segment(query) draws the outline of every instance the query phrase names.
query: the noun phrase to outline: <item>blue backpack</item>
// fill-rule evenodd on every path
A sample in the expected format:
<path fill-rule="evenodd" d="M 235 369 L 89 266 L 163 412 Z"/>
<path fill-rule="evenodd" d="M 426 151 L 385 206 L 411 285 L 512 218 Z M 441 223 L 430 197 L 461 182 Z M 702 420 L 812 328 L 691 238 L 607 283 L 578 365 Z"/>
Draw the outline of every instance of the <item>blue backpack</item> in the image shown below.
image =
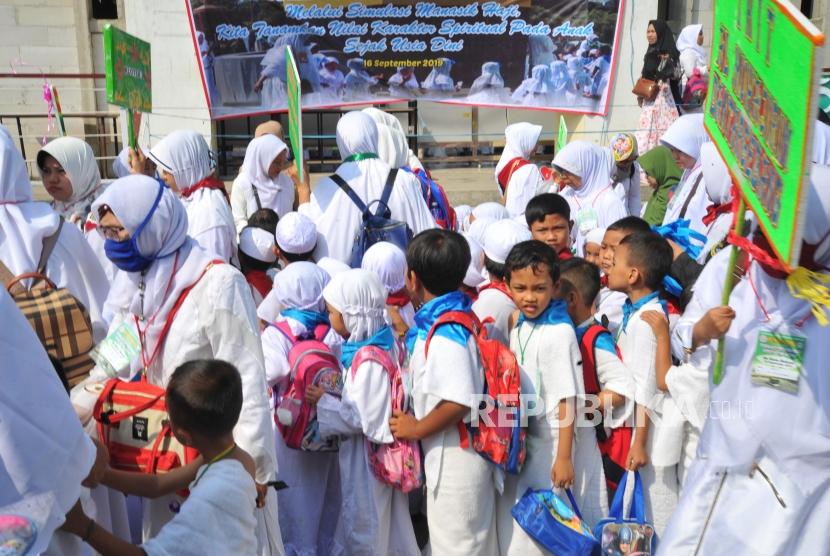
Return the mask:
<path fill-rule="evenodd" d="M 405 222 L 393 220 L 388 204 L 397 174 L 397 169 L 391 169 L 388 176 L 380 199 L 372 202 L 367 206 L 342 177 L 334 173 L 331 178 L 346 194 L 361 212 L 363 221 L 354 241 L 349 263 L 352 268 L 360 268 L 364 254 L 373 245 L 380 242 L 390 242 L 405 251 L 413 236 L 413 232 Z M 375 203 L 379 205 L 373 214 L 369 207 Z"/>

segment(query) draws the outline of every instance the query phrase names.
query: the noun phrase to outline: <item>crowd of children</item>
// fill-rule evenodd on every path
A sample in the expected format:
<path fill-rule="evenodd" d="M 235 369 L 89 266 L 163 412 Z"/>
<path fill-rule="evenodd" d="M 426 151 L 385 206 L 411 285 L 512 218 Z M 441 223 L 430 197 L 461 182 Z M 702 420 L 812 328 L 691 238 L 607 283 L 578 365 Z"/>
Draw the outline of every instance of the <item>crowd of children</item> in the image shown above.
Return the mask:
<path fill-rule="evenodd" d="M 829 538 L 814 516 L 830 507 L 830 458 L 827 381 L 821 374 L 823 307 L 802 285 L 828 268 L 830 220 L 824 166 L 815 165 L 800 268 L 790 274 L 776 263 L 761 232 L 747 225 L 748 238 L 732 238 L 745 252 L 728 307 L 720 299 L 732 247 L 727 240 L 734 195 L 726 166 L 707 139 L 700 115 L 684 115 L 666 131 L 661 145 L 639 158 L 636 139 L 623 133 L 607 147 L 576 141 L 560 150 L 548 168 L 529 161 L 541 131 L 528 123 L 508 127 L 506 151 L 494 172 L 502 202 L 454 208 L 384 113 L 346 113 L 336 128 L 343 164 L 313 188 L 287 168 L 288 149 L 275 128 L 252 140 L 230 196 L 214 175 L 205 141 L 193 132 L 175 132 L 144 154 L 131 152 L 128 175 L 108 185 L 85 174 L 82 191 L 68 152 L 87 163 L 92 151 L 72 143 L 47 146 L 37 158 L 54 208 L 34 204 L 25 165 L 9 134 L 0 126 L 0 270 L 12 277 L 38 271 L 84 303 L 95 334 L 95 367 L 64 396 L 50 367 L 66 378 L 59 361 L 48 358 L 7 294 L 0 294 L 4 325 L 1 334 L 11 390 L 0 393 L 0 484 L 16 485 L 0 495 L 0 505 L 26 517 L 36 551 L 109 554 L 480 555 L 549 553 L 514 517 L 514 508 L 529 489 L 571 492 L 585 524 L 604 519 L 621 480 L 634 470 L 642 480 L 646 516 L 669 554 L 786 553 L 786 546 L 813 547 Z M 135 383 L 150 385 L 165 397 L 169 435 L 200 454 L 165 473 L 131 472 L 119 466 L 109 428 L 113 414 L 100 415 L 105 391 Z M 479 420 L 487 410 L 497 370 L 521 401 L 521 441 L 505 460 L 493 456 Z M 37 409 L 78 414 L 42 428 L 45 442 L 23 441 L 23 412 L 15 396 Z M 782 333 L 797 346 L 773 378 L 754 352 Z M 711 386 L 717 340 L 726 336 L 725 381 Z M 710 399 L 749 405 L 748 413 L 712 416 Z M 640 213 L 638 204 L 640 174 L 657 192 Z M 134 440 L 146 440 L 153 421 L 131 420 Z M 52 235 L 58 236 L 53 265 L 38 264 Z M 758 518 L 757 540 L 747 539 L 744 511 Z M 0 541 L 12 535 L 7 522 L 0 521 Z M 775 419 L 791 420 L 785 431 Z"/>

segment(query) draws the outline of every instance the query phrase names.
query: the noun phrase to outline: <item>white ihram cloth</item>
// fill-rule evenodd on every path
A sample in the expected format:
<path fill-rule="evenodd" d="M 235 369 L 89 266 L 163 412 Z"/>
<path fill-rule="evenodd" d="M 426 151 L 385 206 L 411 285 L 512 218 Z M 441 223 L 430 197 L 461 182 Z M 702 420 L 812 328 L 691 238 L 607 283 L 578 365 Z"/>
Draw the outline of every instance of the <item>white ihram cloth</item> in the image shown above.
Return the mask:
<path fill-rule="evenodd" d="M 338 536 L 351 553 L 380 555 L 420 555 L 410 518 L 407 495 L 376 479 L 369 466 L 366 441 L 387 445 L 394 441 L 389 425 L 391 414 L 391 388 L 388 373 L 379 363 L 368 361 L 356 368 L 345 369 L 342 400 L 327 394 L 317 404 L 317 413 L 321 436 L 340 436 L 339 460 L 343 498 L 338 527 Z M 339 275 L 325 287 L 324 296 L 327 302 L 342 314 L 345 327 L 350 331 L 350 341 L 364 341 L 386 326 L 385 315 L 386 290 L 376 276 L 368 270 L 356 269 Z M 400 358 L 396 347 L 388 354 L 395 365 Z"/>
<path fill-rule="evenodd" d="M 487 287 L 489 281 L 479 287 L 479 296 L 472 306 L 472 310 L 481 321 L 489 318 L 493 318 L 493 323 L 487 325 L 489 337 L 499 341 L 505 346 L 509 345 L 509 317 L 518 309 L 512 298 L 498 289 Z"/>
<path fill-rule="evenodd" d="M 69 222 L 82 225 L 89 213 L 90 207 L 93 201 L 104 189 L 95 156 L 90 145 L 77 137 L 59 137 L 46 144 L 37 155 L 39 164 L 42 152 L 54 157 L 64 170 L 72 186 L 72 194 L 66 202 L 54 200 L 52 204 L 53 208 Z"/>
<path fill-rule="evenodd" d="M 233 362 L 242 377 L 243 397 L 242 413 L 234 431 L 235 442 L 253 457 L 257 467 L 257 482 L 263 484 L 275 479 L 276 461 L 271 440 L 273 427 L 267 398 L 264 370 L 255 309 L 248 285 L 241 273 L 230 265 L 218 264 L 209 269 L 192 289 L 181 305 L 156 359 L 151 362 L 147 371 L 148 382 L 164 387 L 179 364 L 196 359 L 220 359 Z M 160 257 L 147 270 L 145 276 L 144 315 L 155 320 L 145 328 L 147 356 L 155 352 L 161 331 L 182 290 L 194 284 L 212 259 L 186 235 L 187 219 L 184 207 L 170 190 L 164 189 L 160 203 L 137 240 L 139 250 L 146 256 Z M 133 233 L 149 212 L 160 186 L 157 181 L 145 176 L 135 175 L 115 181 L 93 206 L 94 213 L 100 205 L 107 204 L 128 232 Z M 107 302 L 114 315 L 111 331 L 123 323 L 134 327 L 134 317 L 141 314 L 140 273 L 121 272 Z M 257 512 L 261 554 L 282 553 L 279 531 L 275 525 L 277 510 L 275 497 L 268 496 L 265 509 Z M 168 507 L 172 500 L 182 501 L 176 494 L 154 500 L 145 500 L 144 538 L 153 537 L 173 516 Z M 81 384 L 73 390 L 73 403 L 89 412 L 96 399 Z M 119 370 L 119 377 L 126 380 L 141 368 L 141 357 L 136 357 L 129 369 Z M 109 378 L 96 366 L 87 382 L 100 382 Z"/>
<path fill-rule="evenodd" d="M 299 211 L 314 220 L 321 237 L 314 254 L 315 259 L 328 256 L 345 262 L 349 261 L 355 238 L 362 221 L 361 213 L 351 200 L 330 178 L 326 177 L 320 181 L 312 193 L 311 201 L 300 206 Z M 408 224 L 414 234 L 435 227 L 435 223 L 422 196 L 420 183 L 414 175 L 398 171 L 389 202 L 392 218 Z M 380 198 L 390 170 L 386 163 L 378 159 L 368 159 L 355 162 L 343 162 L 336 172 L 367 205 Z M 340 119 L 337 126 L 337 141 L 341 157 L 345 159 L 353 154 L 364 153 L 376 153 L 378 149 L 378 133 L 376 124 L 369 116 L 360 112 L 349 112 Z"/>
<path fill-rule="evenodd" d="M 504 492 L 497 502 L 497 517 L 500 554 L 505 555 L 546 554 L 512 518 L 511 510 L 528 488 L 551 489 L 551 472 L 557 456 L 559 437 L 559 402 L 571 398 L 579 411 L 586 404 L 580 351 L 573 326 L 569 324 L 542 324 L 525 322 L 511 330 L 510 347 L 516 354 L 522 369 L 522 395 L 532 396 L 538 406 L 537 415 L 528 415 L 527 444 L 527 459 L 520 475 L 508 475 L 505 479 Z M 571 453 L 575 477 L 572 491 L 586 522 L 593 525 L 608 514 L 608 503 L 602 461 L 593 427 L 576 421 L 574 425 L 574 442 Z"/>
<path fill-rule="evenodd" d="M 0 291 L 0 313 L 3 325 L 0 329 L 0 365 L 5 386 L 0 392 L 0 515 L 15 514 L 30 518 L 37 526 L 37 538 L 29 553 L 40 554 L 47 548 L 57 527 L 63 523 L 65 514 L 75 503 L 83 490 L 80 483 L 89 473 L 96 458 L 96 448 L 82 428 L 63 388 L 39 340 L 8 294 Z"/>
<path fill-rule="evenodd" d="M 187 234 L 196 241 L 203 250 L 226 262 L 230 262 L 235 256 L 236 244 L 236 232 L 232 214 L 227 200 L 222 192 L 215 189 L 201 188 L 187 196 L 182 196 L 182 201 L 187 211 L 188 221 Z M 171 133 L 149 151 L 148 156 L 164 169 L 174 176 L 177 188 L 181 192 L 214 174 L 214 168 L 211 151 L 202 135 L 190 130 L 179 130 Z"/>
<path fill-rule="evenodd" d="M 698 162 L 693 169 L 684 171 L 681 181 L 676 188 L 667 208 L 663 223 L 669 224 L 681 218 L 690 220 L 690 228 L 705 234 L 702 220 L 709 202 L 705 188 L 701 182 L 695 190 L 695 184 L 701 176 L 702 171 Z M 709 142 L 709 137 L 704 127 L 702 114 L 687 114 L 677 119 L 666 131 L 660 139 L 662 145 L 679 150 L 696 161 L 700 161 L 702 148 Z M 684 213 L 684 205 L 688 205 Z"/>
<path fill-rule="evenodd" d="M 572 245 L 576 246 L 578 256 L 583 256 L 585 234 L 595 228 L 605 228 L 628 214 L 625 207 L 614 191 L 610 176 L 608 159 L 610 152 L 586 141 L 572 141 L 558 152 L 553 161 L 553 165 L 581 178 L 583 184 L 577 189 L 568 186 L 560 193 L 570 204 L 572 218 L 575 222 L 572 232 Z M 595 221 L 591 227 L 581 230 L 579 226 L 580 214 L 587 214 L 591 211 L 595 211 Z"/>
<path fill-rule="evenodd" d="M 538 167 L 534 163 L 529 163 L 514 171 L 510 176 L 503 195 L 505 207 L 510 217 L 522 215 L 529 201 L 540 192 L 543 180 Z M 506 144 L 495 169 L 495 180 L 498 188 L 499 173 L 513 160 L 517 158 L 529 160 L 535 149 L 542 131 L 542 126 L 524 122 L 520 122 L 509 126 L 505 129 Z"/>
<path fill-rule="evenodd" d="M 25 163 L 6 128 L 0 125 L 0 258 L 14 276 L 35 271 L 42 251 L 43 240 L 56 232 L 59 224 L 59 216 L 48 204 L 33 201 L 32 189 Z M 102 317 L 103 306 L 110 286 L 106 276 L 94 253 L 78 229 L 71 225 L 64 225 L 46 268 L 46 275 L 59 287 L 64 287 L 84 304 L 90 316 L 96 341 L 100 341 L 106 333 L 107 326 Z"/>
<path fill-rule="evenodd" d="M 701 150 L 701 170 L 708 200 L 713 204 L 723 205 L 731 203 L 733 199 L 732 192 L 732 179 L 728 169 L 712 143 L 707 143 Z M 732 226 L 734 215 L 731 211 L 723 214 L 719 214 L 713 222 L 706 227 L 706 242 L 698 258 L 699 263 L 704 264 L 711 256 L 711 251 L 725 239 Z"/>
<path fill-rule="evenodd" d="M 701 545 L 704 553 L 779 554 L 806 554 L 830 543 L 825 517 L 830 507 L 830 422 L 827 411 L 830 401 L 826 364 L 828 357 L 828 329 L 821 326 L 810 313 L 810 303 L 792 297 L 786 282 L 770 276 L 754 261 L 732 293 L 729 305 L 740 309 L 725 337 L 725 356 L 722 382 L 710 391 L 714 410 L 719 408 L 720 414 L 707 420 L 699 447 L 699 458 L 693 463 L 679 507 L 662 542 L 675 549 L 668 553 L 681 553 L 680 548 Z M 784 321 L 807 338 L 797 394 L 752 384 L 751 369 L 759 331 Z M 804 241 L 816 247 L 814 261 L 823 266 L 830 264 L 830 218 L 830 192 L 823 186 L 830 177 L 830 167 L 814 166 L 806 216 Z M 777 502 L 772 485 L 779 493 L 784 505 Z M 756 462 L 768 478 L 758 471 L 751 472 Z M 749 527 L 745 518 L 751 510 L 753 518 Z M 704 535 L 704 522 L 709 522 L 710 530 Z M 697 282 L 701 289 L 713 284 Z M 786 416 L 787 426 L 780 425 Z"/>
<path fill-rule="evenodd" d="M 498 550 L 495 516 L 496 510 L 495 467 L 470 448 L 461 448 L 458 429 L 453 426 L 421 441 L 424 458 L 424 471 L 426 483 L 427 515 L 432 554 L 466 556 L 470 554 L 495 554 Z M 444 400 L 470 407 L 472 397 L 483 391 L 483 374 L 479 361 L 479 354 L 474 338 L 470 337 L 465 347 L 443 336 L 436 335 L 430 345 L 430 356 L 426 357 L 424 340 L 420 338 L 416 340 L 409 362 L 409 370 L 413 377 L 413 406 L 416 419 L 422 419 Z M 453 369 L 454 373 L 447 373 L 445 369 Z"/>
<path fill-rule="evenodd" d="M 237 231 L 245 227 L 251 214 L 260 208 L 254 194 L 254 186 L 259 197 L 261 208 L 271 208 L 281 217 L 291 211 L 293 207 L 295 192 L 293 182 L 289 176 L 282 171 L 276 178 L 269 178 L 268 173 L 270 165 L 282 152 L 287 150 L 285 143 L 275 136 L 267 134 L 252 140 L 248 145 L 240 172 L 234 181 L 231 193 L 231 207 Z"/>
<path fill-rule="evenodd" d="M 256 518 L 256 490 L 254 481 L 239 461 L 232 459 L 224 459 L 214 463 L 201 466 L 197 472 L 197 481 L 191 483 L 189 497 L 182 503 L 179 513 L 154 537 L 141 546 L 148 556 L 200 556 L 208 554 L 228 554 L 252 556 L 257 555 Z"/>

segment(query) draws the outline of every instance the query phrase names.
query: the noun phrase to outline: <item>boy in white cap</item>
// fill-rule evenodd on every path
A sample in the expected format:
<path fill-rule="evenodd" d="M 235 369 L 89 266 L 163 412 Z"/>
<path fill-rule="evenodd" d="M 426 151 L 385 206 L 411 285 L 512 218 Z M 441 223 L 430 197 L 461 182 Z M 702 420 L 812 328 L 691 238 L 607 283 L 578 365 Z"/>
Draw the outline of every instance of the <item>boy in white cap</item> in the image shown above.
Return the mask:
<path fill-rule="evenodd" d="M 276 229 L 276 244 L 278 251 L 278 257 L 284 266 L 294 262 L 303 261 L 313 261 L 312 255 L 317 245 L 318 235 L 316 226 L 311 219 L 297 212 L 291 212 L 281 218 Z"/>
<path fill-rule="evenodd" d="M 513 246 L 523 241 L 530 240 L 532 236 L 528 228 L 508 219 L 495 222 L 488 226 L 484 234 L 484 265 L 490 279 L 479 287 L 479 295 L 472 307 L 473 311 L 479 319 L 483 321 L 488 318 L 492 318 L 494 322 L 488 327 L 491 337 L 501 342 L 505 345 L 509 345 L 509 318 L 516 310 L 516 306 L 504 280 L 504 262 Z"/>
<path fill-rule="evenodd" d="M 263 299 L 271 290 L 273 282 L 267 272 L 277 260 L 277 251 L 274 234 L 262 228 L 249 225 L 242 229 L 239 240 L 238 255 L 241 269 L 250 287 L 256 305 L 259 306 Z"/>

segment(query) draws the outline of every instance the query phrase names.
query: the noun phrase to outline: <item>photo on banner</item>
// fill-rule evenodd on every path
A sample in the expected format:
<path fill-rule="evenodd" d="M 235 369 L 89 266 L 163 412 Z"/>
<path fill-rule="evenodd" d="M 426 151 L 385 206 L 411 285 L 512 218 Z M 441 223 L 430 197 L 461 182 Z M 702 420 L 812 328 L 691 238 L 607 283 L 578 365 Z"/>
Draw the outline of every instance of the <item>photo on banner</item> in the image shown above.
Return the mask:
<path fill-rule="evenodd" d="M 594 115 L 607 115 L 617 55 L 625 0 L 526 0 L 520 3 L 486 2 L 397 2 L 391 1 L 275 2 L 271 0 L 244 0 L 220 3 L 203 0 L 185 0 L 190 18 L 193 41 L 211 114 L 214 119 L 288 111 L 285 47 L 292 48 L 301 77 L 303 109 L 422 100 L 501 108 L 515 107 Z"/>

